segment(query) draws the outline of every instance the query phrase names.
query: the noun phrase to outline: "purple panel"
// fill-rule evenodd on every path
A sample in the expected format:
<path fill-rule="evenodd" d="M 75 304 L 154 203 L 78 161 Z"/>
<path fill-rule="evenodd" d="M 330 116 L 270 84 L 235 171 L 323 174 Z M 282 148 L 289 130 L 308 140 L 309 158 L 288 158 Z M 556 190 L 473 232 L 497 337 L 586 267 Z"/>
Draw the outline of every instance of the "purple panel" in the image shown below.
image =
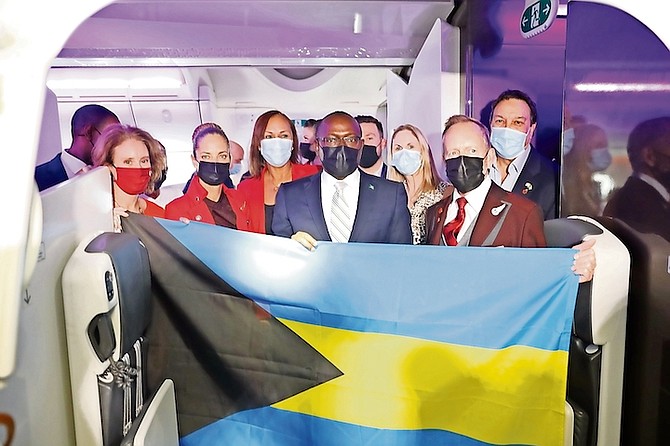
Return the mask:
<path fill-rule="evenodd" d="M 470 74 L 473 80 L 472 105 L 472 115 L 488 124 L 490 112 L 486 105 L 506 89 L 518 89 L 526 92 L 536 101 L 538 109 L 538 123 L 534 144 L 536 148 L 550 158 L 558 158 L 559 152 L 562 115 L 565 42 L 565 19 L 557 18 L 548 30 L 530 39 L 524 39 L 521 35 L 519 24 L 524 6 L 524 1 L 493 0 L 484 2 L 471 2 L 473 9 L 480 3 L 482 11 L 473 11 L 473 15 L 480 12 L 486 19 L 479 19 L 470 29 L 465 31 L 475 47 Z"/>
<path fill-rule="evenodd" d="M 573 127 L 576 135 L 571 151 L 563 156 L 563 197 L 561 214 L 601 215 L 613 192 L 624 184 L 632 171 L 627 152 L 628 137 L 633 128 L 642 121 L 661 116 L 670 116 L 670 53 L 660 40 L 644 25 L 630 15 L 610 6 L 587 2 L 569 2 L 567 34 L 565 94 L 566 128 Z M 611 163 L 607 163 L 607 152 L 601 149 L 608 146 Z"/>

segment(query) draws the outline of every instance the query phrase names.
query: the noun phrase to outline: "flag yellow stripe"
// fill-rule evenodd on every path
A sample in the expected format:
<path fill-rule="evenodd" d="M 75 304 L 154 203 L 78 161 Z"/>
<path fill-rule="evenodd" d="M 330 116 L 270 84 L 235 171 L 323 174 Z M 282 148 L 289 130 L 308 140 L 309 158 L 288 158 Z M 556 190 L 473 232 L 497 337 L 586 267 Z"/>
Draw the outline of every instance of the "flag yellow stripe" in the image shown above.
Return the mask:
<path fill-rule="evenodd" d="M 553 352 L 530 347 L 516 346 L 500 350 L 464 346 L 386 334 L 357 332 L 283 320 L 282 321 L 344 372 L 342 376 L 277 403 L 273 407 L 339 421 L 377 428 L 406 430 L 423 429 L 442 429 L 494 444 L 558 445 L 563 443 L 565 386 L 568 354 L 564 351 Z"/>

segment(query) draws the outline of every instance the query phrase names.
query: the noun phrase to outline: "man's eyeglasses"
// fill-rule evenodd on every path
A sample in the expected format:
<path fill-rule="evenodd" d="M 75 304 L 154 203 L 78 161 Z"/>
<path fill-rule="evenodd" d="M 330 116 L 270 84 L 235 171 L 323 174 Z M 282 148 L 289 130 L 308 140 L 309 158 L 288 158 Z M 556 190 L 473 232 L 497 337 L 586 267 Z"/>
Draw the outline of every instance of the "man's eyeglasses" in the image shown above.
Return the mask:
<path fill-rule="evenodd" d="M 319 138 L 318 140 L 323 147 L 337 147 L 341 145 L 344 145 L 351 148 L 357 147 L 361 140 L 361 137 L 357 136 L 353 136 L 339 137 L 328 136 L 328 137 Z"/>

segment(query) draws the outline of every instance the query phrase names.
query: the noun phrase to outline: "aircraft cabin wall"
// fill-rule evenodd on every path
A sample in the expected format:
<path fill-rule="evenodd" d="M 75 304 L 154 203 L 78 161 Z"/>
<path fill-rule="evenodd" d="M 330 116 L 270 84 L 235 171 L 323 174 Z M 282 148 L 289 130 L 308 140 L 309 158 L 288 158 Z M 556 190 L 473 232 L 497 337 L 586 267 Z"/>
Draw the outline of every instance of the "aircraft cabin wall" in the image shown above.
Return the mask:
<path fill-rule="evenodd" d="M 191 135 L 194 128 L 202 122 L 213 121 L 220 124 L 230 139 L 239 142 L 247 154 L 255 119 L 266 110 L 278 109 L 297 122 L 311 118 L 317 119 L 334 110 L 344 110 L 354 115 L 361 114 L 373 115 L 385 123 L 386 78 L 391 69 L 383 67 L 331 68 L 306 69 L 294 68 L 277 69 L 266 67 L 214 67 L 195 77 L 190 72 L 199 72 L 199 68 L 162 69 L 144 68 L 93 68 L 51 69 L 48 85 L 57 93 L 62 148 L 67 148 L 71 142 L 70 121 L 72 114 L 81 106 L 94 101 L 114 111 L 123 123 L 138 126 L 148 131 L 165 145 L 168 153 L 169 172 L 165 185 L 186 183 L 193 170 L 190 156 L 192 152 Z M 54 143 L 47 153 L 38 153 L 38 162 L 47 161 L 61 149 Z M 164 88 L 140 86 L 161 80 L 165 82 L 170 79 L 176 80 L 175 89 L 168 82 Z M 78 87 L 86 79 L 92 80 L 90 89 Z M 196 81 L 196 87 L 185 84 Z"/>

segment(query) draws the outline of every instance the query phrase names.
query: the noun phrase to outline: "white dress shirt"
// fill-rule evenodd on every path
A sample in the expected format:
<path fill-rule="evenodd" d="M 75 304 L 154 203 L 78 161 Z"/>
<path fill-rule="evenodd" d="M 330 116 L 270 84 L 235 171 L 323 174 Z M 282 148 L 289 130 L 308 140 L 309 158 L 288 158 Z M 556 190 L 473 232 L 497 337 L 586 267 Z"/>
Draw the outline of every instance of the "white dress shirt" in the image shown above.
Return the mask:
<path fill-rule="evenodd" d="M 68 151 L 62 151 L 61 160 L 66 173 L 69 179 L 74 176 L 82 169 L 87 166 L 85 163 L 78 158 L 72 155 Z"/>
<path fill-rule="evenodd" d="M 477 188 L 463 195 L 455 189 L 453 193 L 452 202 L 449 204 L 445 218 L 445 225 L 455 219 L 457 214 L 458 208 L 457 199 L 464 195 L 467 201 L 465 208 L 465 215 L 464 222 L 456 238 L 459 243 L 464 235 L 468 232 L 468 228 L 475 222 L 482 208 L 491 185 L 492 180 L 487 175 Z"/>
<path fill-rule="evenodd" d="M 339 181 L 324 170 L 321 174 L 321 202 L 324 216 L 328 229 L 329 233 L 332 233 L 331 222 L 331 210 L 332 202 L 336 189 L 335 184 Z M 343 191 L 344 198 L 352 216 L 352 226 L 355 219 L 357 208 L 360 183 L 360 173 L 357 168 L 353 173 L 341 180 L 347 185 Z"/>
<path fill-rule="evenodd" d="M 489 170 L 489 174 L 492 181 L 508 192 L 512 191 L 530 154 L 531 147 L 527 147 L 518 157 L 516 157 L 508 167 L 507 175 L 504 181 L 501 181 L 502 173 L 498 170 L 497 161 L 493 163 Z"/>

